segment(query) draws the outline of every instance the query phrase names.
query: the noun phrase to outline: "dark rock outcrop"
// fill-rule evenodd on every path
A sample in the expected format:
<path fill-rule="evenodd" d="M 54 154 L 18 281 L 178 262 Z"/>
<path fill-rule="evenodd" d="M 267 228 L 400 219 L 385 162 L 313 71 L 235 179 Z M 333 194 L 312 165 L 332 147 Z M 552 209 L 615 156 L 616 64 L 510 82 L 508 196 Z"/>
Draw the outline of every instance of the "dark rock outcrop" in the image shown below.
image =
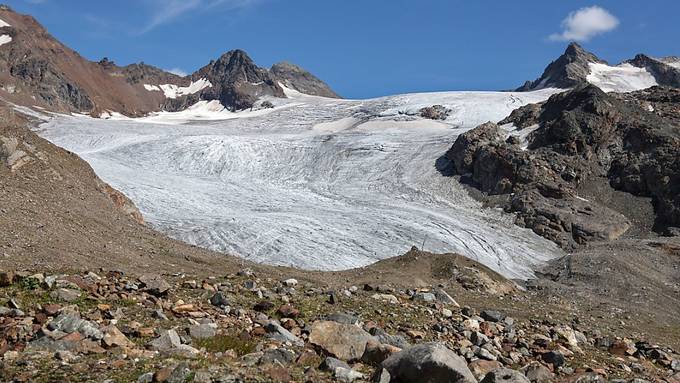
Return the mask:
<path fill-rule="evenodd" d="M 477 188 L 492 195 L 506 195 L 503 205 L 508 211 L 517 212 L 517 223 L 527 227 L 567 248 L 592 240 L 612 240 L 623 234 L 631 224 L 625 216 L 599 203 L 578 197 L 579 188 L 599 178 L 606 178 L 614 189 L 651 198 L 656 212 L 657 228 L 680 225 L 680 110 L 677 103 L 680 98 L 680 90 L 658 87 L 628 94 L 606 94 L 595 86 L 582 85 L 571 91 L 554 95 L 544 103 L 520 108 L 502 122 L 524 127 L 539 124 L 538 128 L 528 136 L 528 147 L 525 151 L 513 140 L 506 140 L 506 133 L 497 124 L 487 123 L 460 136 L 446 155 L 458 174 L 466 175 Z"/>
<path fill-rule="evenodd" d="M 333 91 L 328 85 L 312 74 L 299 66 L 285 62 L 274 64 L 270 69 L 270 73 L 273 78 L 287 87 L 298 91 L 305 94 L 333 98 L 341 98 L 338 94 Z"/>
<path fill-rule="evenodd" d="M 551 87 L 562 88 L 570 88 L 587 82 L 586 78 L 590 71 L 589 67 L 589 63 L 605 63 L 593 54 L 585 50 L 578 43 L 571 43 L 563 54 L 546 68 L 541 77 L 534 81 L 528 81 L 522 86 L 517 89 L 517 91 L 527 91 Z"/>
<path fill-rule="evenodd" d="M 34 89 L 34 94 L 48 105 L 54 107 L 58 107 L 63 103 L 79 111 L 88 111 L 92 109 L 94 105 L 90 98 L 82 88 L 70 80 L 60 71 L 48 61 L 31 55 L 31 53 L 25 53 L 23 54 L 13 55 L 9 57 L 10 65 L 9 73 L 13 76 L 21 81 L 26 85 Z"/>
<path fill-rule="evenodd" d="M 450 114 L 451 110 L 441 105 L 432 105 L 434 106 L 425 107 L 420 110 L 420 116 L 424 118 L 435 120 L 446 120 Z"/>

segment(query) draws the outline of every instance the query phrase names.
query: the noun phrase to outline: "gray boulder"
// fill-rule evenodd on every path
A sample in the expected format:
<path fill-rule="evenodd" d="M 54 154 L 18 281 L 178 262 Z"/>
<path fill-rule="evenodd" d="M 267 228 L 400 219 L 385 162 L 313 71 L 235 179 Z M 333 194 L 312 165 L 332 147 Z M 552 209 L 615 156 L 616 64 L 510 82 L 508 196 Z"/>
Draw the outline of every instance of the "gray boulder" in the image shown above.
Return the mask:
<path fill-rule="evenodd" d="M 361 328 L 357 326 L 328 321 L 317 321 L 312 326 L 309 338 L 309 342 L 313 345 L 321 349 L 327 354 L 345 361 L 350 361 L 359 360 L 364 353 L 367 343 L 375 338 Z"/>
<path fill-rule="evenodd" d="M 524 375 L 517 371 L 505 368 L 499 368 L 488 373 L 480 383 L 530 383 L 529 379 Z"/>
<path fill-rule="evenodd" d="M 438 343 L 429 343 L 414 346 L 392 356 L 383 362 L 383 368 L 389 375 L 389 382 L 412 383 L 434 383 L 445 382 L 476 383 L 477 381 L 468 367 L 465 360 L 442 344 Z M 382 382 L 384 378 L 384 372 L 378 380 Z"/>

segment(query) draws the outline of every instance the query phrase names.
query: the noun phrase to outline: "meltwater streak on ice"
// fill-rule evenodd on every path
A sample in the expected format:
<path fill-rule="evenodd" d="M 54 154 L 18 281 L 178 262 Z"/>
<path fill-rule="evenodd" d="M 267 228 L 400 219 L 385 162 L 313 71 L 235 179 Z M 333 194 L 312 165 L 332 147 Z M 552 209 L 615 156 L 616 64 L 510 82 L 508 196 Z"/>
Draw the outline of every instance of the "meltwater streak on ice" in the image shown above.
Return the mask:
<path fill-rule="evenodd" d="M 294 100 L 273 100 L 279 107 L 266 113 L 246 114 L 247 118 L 230 115 L 229 120 L 195 122 L 185 125 L 164 125 L 135 121 L 110 121 L 60 116 L 41 126 L 41 134 L 53 142 L 84 157 L 104 180 L 125 193 L 135 202 L 151 225 L 175 238 L 207 248 L 234 254 L 254 261 L 313 269 L 337 270 L 361 266 L 406 252 L 410 246 L 424 244 L 427 251 L 461 253 L 515 279 L 532 277 L 532 269 L 561 254 L 554 244 L 512 224 L 512 217 L 494 210 L 484 209 L 452 178 L 442 176 L 435 167 L 436 160 L 449 148 L 458 134 L 488 120 L 498 121 L 523 104 L 547 99 L 551 90 L 520 94 L 459 92 L 404 95 L 364 101 L 341 101 L 296 95 Z M 425 105 L 444 104 L 454 111 L 445 123 L 407 117 Z M 169 121 L 182 120 L 176 116 L 168 116 Z"/>

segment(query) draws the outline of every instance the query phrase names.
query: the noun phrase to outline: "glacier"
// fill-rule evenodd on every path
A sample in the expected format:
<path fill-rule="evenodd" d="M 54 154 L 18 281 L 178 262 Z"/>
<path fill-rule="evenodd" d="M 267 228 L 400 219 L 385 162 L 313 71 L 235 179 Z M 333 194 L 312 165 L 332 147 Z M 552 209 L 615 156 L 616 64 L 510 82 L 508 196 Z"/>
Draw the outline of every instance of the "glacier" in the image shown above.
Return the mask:
<path fill-rule="evenodd" d="M 321 270 L 340 270 L 363 266 L 406 252 L 412 245 L 433 252 L 456 252 L 475 260 L 510 278 L 523 279 L 534 277 L 534 269 L 563 254 L 553 243 L 513 224 L 513 216 L 494 209 L 485 209 L 453 178 L 442 175 L 435 165 L 459 134 L 487 121 L 498 121 L 520 106 L 547 99 L 556 89 L 522 93 L 502 92 L 448 92 L 398 95 L 367 100 L 339 100 L 308 96 L 286 89 L 287 99 L 269 98 L 275 108 L 240 112 L 217 109 L 204 103 L 189 111 L 173 113 L 164 112 L 142 119 L 99 119 L 81 116 L 54 115 L 36 129 L 41 136 L 85 159 L 101 178 L 131 198 L 152 227 L 176 239 L 257 262 Z M 446 121 L 424 120 L 417 115 L 420 107 L 442 104 L 453 111 Z M 208 115 L 201 116 L 202 107 Z"/>

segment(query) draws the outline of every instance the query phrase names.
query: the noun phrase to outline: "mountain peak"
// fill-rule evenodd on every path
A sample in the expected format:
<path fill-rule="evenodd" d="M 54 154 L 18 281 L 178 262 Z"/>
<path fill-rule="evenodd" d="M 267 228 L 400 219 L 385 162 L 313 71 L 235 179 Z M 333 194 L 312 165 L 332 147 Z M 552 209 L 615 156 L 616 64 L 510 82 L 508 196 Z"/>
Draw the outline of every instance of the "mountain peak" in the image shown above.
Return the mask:
<path fill-rule="evenodd" d="M 577 43 L 573 42 L 568 45 L 563 54 L 546 68 L 541 77 L 534 81 L 529 81 L 516 90 L 521 91 L 527 91 L 551 87 L 562 88 L 569 88 L 586 82 L 586 78 L 590 72 L 589 63 L 606 63 L 592 53 L 587 51 Z"/>
<path fill-rule="evenodd" d="M 567 47 L 564 54 L 570 56 L 580 55 L 588 52 L 579 44 L 575 42 L 571 42 Z"/>
<path fill-rule="evenodd" d="M 249 55 L 244 50 L 240 49 L 235 49 L 227 52 L 222 55 L 217 61 L 238 62 L 253 63 L 253 61 Z"/>

